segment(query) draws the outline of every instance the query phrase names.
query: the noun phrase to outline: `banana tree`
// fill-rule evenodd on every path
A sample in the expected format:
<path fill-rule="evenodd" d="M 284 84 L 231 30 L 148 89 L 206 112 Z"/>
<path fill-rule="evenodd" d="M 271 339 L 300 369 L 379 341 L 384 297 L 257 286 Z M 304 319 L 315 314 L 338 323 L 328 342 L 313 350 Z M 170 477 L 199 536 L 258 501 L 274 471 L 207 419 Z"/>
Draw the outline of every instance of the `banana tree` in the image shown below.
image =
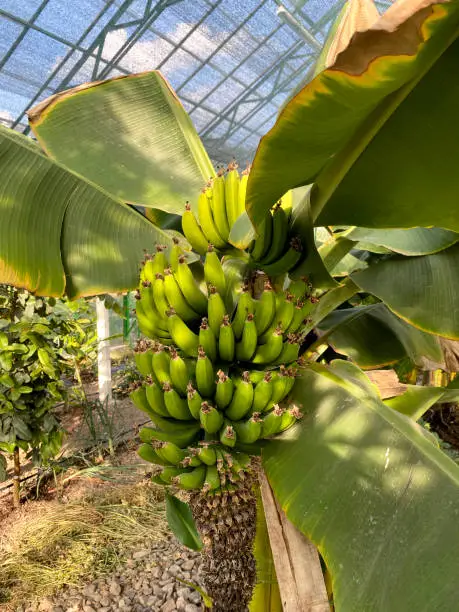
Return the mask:
<path fill-rule="evenodd" d="M 261 451 L 263 465 L 277 499 L 290 520 L 318 546 L 332 576 L 336 610 L 453 610 L 456 604 L 458 467 L 442 453 L 416 422 L 433 402 L 457 399 L 457 389 L 410 390 L 401 398 L 383 402 L 362 370 L 424 356 L 442 363 L 440 337 L 458 339 L 457 283 L 459 214 L 455 205 L 459 140 L 454 116 L 457 88 L 451 78 L 459 62 L 459 5 L 456 1 L 432 3 L 407 0 L 396 3 L 379 19 L 371 3 L 352 3 L 345 9 L 320 62 L 321 70 L 291 98 L 259 145 L 250 173 L 241 177 L 231 164 L 225 177 L 216 173 L 185 111 L 160 74 L 152 72 L 84 86 L 53 96 L 28 113 L 38 144 L 4 128 L 0 129 L 1 167 L 0 281 L 26 287 L 37 294 L 77 296 L 128 290 L 138 286 L 138 263 L 144 256 L 137 313 L 145 334 L 162 344 L 140 346 L 136 360 L 143 375 L 157 377 L 135 390 L 133 396 L 157 426 L 143 432 L 143 453 L 164 467 L 160 475 L 180 489 L 192 484 L 190 504 L 207 553 L 207 587 L 218 610 L 245 610 L 255 578 L 251 547 L 254 534 L 253 459 L 241 467 L 241 458 Z M 283 404 L 240 417 L 240 402 L 218 404 L 216 391 L 232 381 L 240 399 L 251 385 L 289 379 Z M 170 215 L 181 215 L 186 240 L 167 229 Z M 328 345 L 354 361 L 321 359 Z M 204 395 L 195 415 L 184 395 Z M 180 521 L 189 538 L 194 526 L 184 510 Z M 191 247 L 206 260 L 188 267 Z M 220 481 L 213 489 L 205 457 Z M 303 418 L 279 436 L 272 435 L 297 420 L 300 404 Z M 200 273 L 210 289 L 201 300 Z M 192 389 L 179 391 L 186 375 L 192 379 Z M 356 10 L 363 7 L 364 21 L 355 25 Z M 212 464 L 212 449 L 225 454 Z M 299 326 L 286 336 L 295 315 Z M 153 259 L 143 254 L 159 246 Z M 266 303 L 276 304 L 268 318 Z M 178 449 L 177 468 L 170 455 Z M 208 327 L 218 340 L 213 348 Z M 231 484 L 222 491 L 222 476 Z M 260 279 L 270 282 L 259 292 Z M 218 383 L 211 378 L 219 366 Z"/>

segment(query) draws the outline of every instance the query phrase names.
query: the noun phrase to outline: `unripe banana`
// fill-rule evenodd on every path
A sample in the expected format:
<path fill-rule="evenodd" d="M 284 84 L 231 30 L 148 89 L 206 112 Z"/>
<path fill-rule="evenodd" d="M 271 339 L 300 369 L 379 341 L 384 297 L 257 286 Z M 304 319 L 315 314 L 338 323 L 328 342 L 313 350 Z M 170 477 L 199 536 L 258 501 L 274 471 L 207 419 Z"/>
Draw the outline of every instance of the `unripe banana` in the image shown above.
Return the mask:
<path fill-rule="evenodd" d="M 178 394 L 176 390 L 172 387 L 170 383 L 166 382 L 163 384 L 164 398 L 165 405 L 168 411 L 173 418 L 184 421 L 191 419 L 192 415 L 188 407 L 187 401 Z"/>
<path fill-rule="evenodd" d="M 241 173 L 241 178 L 240 178 L 238 194 L 237 218 L 243 213 L 245 212 L 245 206 L 246 194 L 248 179 L 250 169 L 249 167 Z"/>
<path fill-rule="evenodd" d="M 146 413 L 150 416 L 151 410 L 146 394 L 146 391 L 144 387 L 140 386 L 134 390 L 130 393 L 130 397 L 133 402 L 137 408 Z"/>
<path fill-rule="evenodd" d="M 165 333 L 162 329 L 158 328 L 154 321 L 151 321 L 146 315 L 140 302 L 140 294 L 138 298 L 136 294 L 136 314 L 139 328 L 143 335 L 144 335 L 151 339 L 155 339 L 160 338 L 163 342 L 167 341 L 167 336 L 170 334 L 166 334 L 166 338 L 162 337 Z"/>
<path fill-rule="evenodd" d="M 281 364 L 279 372 L 276 372 L 273 378 L 272 385 L 273 388 L 272 393 L 271 402 L 275 404 L 280 403 L 290 392 L 294 384 L 295 380 L 295 375 L 293 370 L 289 370 L 282 365 Z"/>
<path fill-rule="evenodd" d="M 294 309 L 294 313 L 291 321 L 288 327 L 284 328 L 286 333 L 294 333 L 298 331 L 302 324 L 304 319 L 303 310 L 305 303 L 305 301 L 300 298 L 298 298 L 295 304 Z"/>
<path fill-rule="evenodd" d="M 167 300 L 165 291 L 164 282 L 164 278 L 163 274 L 157 273 L 155 279 L 152 284 L 152 293 L 155 305 L 158 312 L 162 317 L 166 317 L 166 313 L 169 308 L 169 304 Z"/>
<path fill-rule="evenodd" d="M 235 222 L 238 216 L 238 212 L 239 204 L 238 200 L 239 180 L 239 174 L 237 168 L 237 163 L 233 161 L 228 166 L 225 182 L 225 196 L 226 206 L 229 228 L 231 229 Z"/>
<path fill-rule="evenodd" d="M 234 447 L 236 443 L 236 438 L 237 438 L 235 430 L 231 423 L 225 419 L 223 426 L 220 431 L 220 442 L 225 446 Z"/>
<path fill-rule="evenodd" d="M 224 302 L 220 294 L 219 294 L 214 286 L 210 285 L 209 288 L 208 311 L 208 321 L 209 325 L 214 333 L 215 337 L 218 338 L 220 331 L 220 327 L 223 321 L 224 316 L 227 314 Z"/>
<path fill-rule="evenodd" d="M 282 329 L 278 326 L 266 344 L 258 346 L 252 361 L 256 364 L 269 364 L 275 361 L 279 356 L 283 347 Z"/>
<path fill-rule="evenodd" d="M 203 348 L 206 354 L 212 362 L 216 362 L 217 358 L 217 341 L 215 335 L 213 331 L 208 324 L 208 320 L 205 316 L 202 320 L 199 333 L 199 343 Z"/>
<path fill-rule="evenodd" d="M 188 490 L 197 489 L 201 489 L 204 484 L 207 470 L 206 466 L 200 466 L 196 467 L 190 472 L 184 472 L 176 476 L 172 479 L 172 483 L 177 486 L 183 489 Z"/>
<path fill-rule="evenodd" d="M 164 270 L 167 264 L 167 260 L 165 254 L 166 246 L 162 245 L 156 245 L 156 254 L 152 257 L 148 257 L 143 270 L 143 275 L 148 282 L 153 283 L 154 280 L 157 273 L 163 273 Z"/>
<path fill-rule="evenodd" d="M 229 316 L 225 315 L 222 322 L 220 329 L 219 340 L 219 354 L 220 358 L 224 361 L 231 362 L 234 360 L 235 348 L 235 339 L 233 331 L 231 325 L 229 321 Z"/>
<path fill-rule="evenodd" d="M 198 359 L 196 365 L 196 370 L 195 374 L 196 378 L 197 388 L 200 394 L 204 397 L 213 397 L 215 390 L 215 375 L 213 365 L 211 361 L 207 356 L 202 346 L 198 346 Z"/>
<path fill-rule="evenodd" d="M 176 313 L 172 307 L 168 312 L 168 321 L 170 334 L 176 346 L 187 355 L 192 357 L 196 357 L 199 343 L 198 335 L 193 332 L 180 317 Z"/>
<path fill-rule="evenodd" d="M 169 431 L 161 431 L 160 429 L 144 427 L 140 430 L 139 435 L 141 441 L 147 443 L 151 443 L 152 440 L 169 441 L 173 442 L 181 448 L 185 448 L 195 440 L 200 430 L 200 424 L 195 422 L 185 422 L 169 421 L 168 425 L 174 425 L 177 429 Z"/>
<path fill-rule="evenodd" d="M 242 333 L 242 337 L 236 346 L 236 356 L 238 361 L 251 361 L 252 358 L 257 348 L 258 336 L 256 325 L 253 314 L 249 313 L 247 316 L 245 324 Z"/>
<path fill-rule="evenodd" d="M 265 281 L 264 290 L 261 297 L 256 304 L 255 319 L 256 328 L 259 336 L 261 336 L 271 324 L 274 318 L 276 309 L 276 303 L 275 294 L 269 281 Z"/>
<path fill-rule="evenodd" d="M 211 203 L 208 196 L 212 195 L 211 191 L 206 188 L 200 193 L 198 200 L 198 214 L 200 223 L 204 234 L 208 241 L 218 249 L 225 249 L 227 245 L 226 241 L 223 238 L 218 231 L 214 220 L 211 208 Z"/>
<path fill-rule="evenodd" d="M 273 391 L 273 385 L 272 376 L 271 372 L 266 372 L 264 376 L 263 380 L 257 383 L 254 389 L 252 408 L 251 408 L 253 412 L 262 412 L 266 409 L 270 402 Z"/>
<path fill-rule="evenodd" d="M 171 359 L 170 364 L 170 376 L 173 387 L 183 396 L 186 396 L 187 392 L 187 387 L 189 378 L 187 365 L 183 358 L 179 356 L 175 348 L 171 347 L 170 352 Z"/>
<path fill-rule="evenodd" d="M 185 211 L 182 217 L 182 228 L 185 236 L 195 251 L 201 255 L 206 255 L 208 245 L 208 241 L 201 228 L 194 214 L 191 209 L 191 206 L 187 201 Z"/>
<path fill-rule="evenodd" d="M 219 431 L 223 423 L 223 417 L 222 413 L 218 411 L 215 407 L 211 406 L 208 402 L 204 401 L 201 405 L 200 414 L 200 420 L 201 424 L 205 431 L 209 434 L 213 434 Z"/>
<path fill-rule="evenodd" d="M 218 470 L 216 465 L 209 465 L 206 471 L 206 475 L 202 491 L 205 493 L 216 490 L 220 488 L 220 478 Z"/>
<path fill-rule="evenodd" d="M 206 256 L 204 264 L 204 276 L 206 283 L 214 286 L 223 298 L 226 293 L 226 281 L 224 272 L 219 258 L 212 245 L 210 243 Z"/>
<path fill-rule="evenodd" d="M 171 307 L 173 307 L 182 320 L 186 322 L 192 321 L 200 317 L 199 316 L 196 311 L 192 308 L 185 298 L 176 279 L 175 278 L 170 268 L 166 268 L 164 272 L 164 286 L 167 300 Z"/>
<path fill-rule="evenodd" d="M 292 270 L 299 262 L 302 256 L 302 246 L 301 241 L 297 238 L 293 238 L 290 242 L 290 246 L 283 256 L 279 259 L 269 264 L 259 264 L 266 274 L 270 276 L 278 276 L 286 273 Z"/>
<path fill-rule="evenodd" d="M 144 443 L 137 449 L 137 454 L 144 460 L 157 465 L 170 465 L 162 458 L 158 454 L 150 444 Z"/>
<path fill-rule="evenodd" d="M 181 461 L 181 465 L 185 467 L 196 467 L 200 465 L 202 465 L 202 463 L 199 458 L 195 455 L 188 455 Z"/>
<path fill-rule="evenodd" d="M 286 292 L 282 298 L 280 303 L 276 310 L 275 319 L 282 324 L 283 329 L 287 329 L 293 319 L 295 306 L 294 301 L 294 297 L 291 293 Z"/>
<path fill-rule="evenodd" d="M 249 444 L 253 443 L 260 438 L 262 430 L 262 420 L 259 413 L 254 413 L 248 420 L 244 421 L 239 421 L 233 424 L 236 432 L 238 441 L 244 444 Z"/>
<path fill-rule="evenodd" d="M 201 442 L 201 446 L 198 450 L 198 454 L 197 455 L 202 462 L 208 466 L 216 464 L 216 453 L 214 448 L 205 442 Z"/>
<path fill-rule="evenodd" d="M 192 382 L 189 382 L 187 388 L 187 399 L 188 407 L 194 419 L 200 421 L 200 410 L 203 400 L 201 396 L 197 390 L 193 386 Z"/>
<path fill-rule="evenodd" d="M 146 280 L 141 283 L 138 290 L 142 307 L 147 317 L 159 327 L 161 327 L 160 314 L 157 310 L 154 302 L 151 287 L 150 281 Z"/>
<path fill-rule="evenodd" d="M 255 302 L 249 291 L 249 287 L 244 286 L 238 301 L 234 318 L 232 324 L 233 331 L 236 339 L 240 339 L 245 325 L 247 314 L 255 312 Z"/>
<path fill-rule="evenodd" d="M 160 473 L 159 475 L 162 481 L 167 484 L 171 484 L 176 477 L 190 472 L 189 468 L 175 467 L 165 467 Z"/>
<path fill-rule="evenodd" d="M 169 258 L 169 263 L 170 267 L 174 274 L 175 274 L 177 270 L 180 257 L 184 256 L 183 248 L 179 244 L 178 239 L 174 237 L 173 240 L 174 245 L 173 246 Z"/>
<path fill-rule="evenodd" d="M 245 371 L 243 374 L 242 381 L 236 387 L 230 404 L 225 412 L 225 416 L 233 421 L 241 420 L 250 410 L 252 406 L 254 393 L 252 384 L 249 377 L 249 372 Z"/>
<path fill-rule="evenodd" d="M 295 406 L 287 410 L 286 410 L 282 416 L 282 421 L 281 426 L 279 431 L 282 432 L 286 430 L 296 423 L 299 420 L 304 416 L 300 409 L 296 406 Z"/>
<path fill-rule="evenodd" d="M 156 378 L 160 385 L 162 385 L 166 382 L 171 384 L 170 367 L 170 362 L 171 360 L 169 352 L 165 350 L 165 347 L 160 344 L 154 346 L 154 351 L 152 357 L 152 369 Z"/>
<path fill-rule="evenodd" d="M 215 224 L 219 233 L 226 242 L 228 240 L 230 229 L 227 215 L 225 195 L 225 185 L 224 172 L 220 170 L 217 175 L 213 180 L 212 189 L 212 210 Z"/>
<path fill-rule="evenodd" d="M 282 256 L 287 247 L 288 231 L 288 219 L 282 207 L 276 206 L 273 213 L 273 227 L 271 244 L 267 253 L 262 259 L 260 263 L 264 266 L 273 262 L 277 262 Z"/>
<path fill-rule="evenodd" d="M 301 345 L 302 341 L 302 337 L 297 334 L 287 334 L 287 340 L 283 342 L 283 346 L 280 354 L 277 359 L 272 363 L 275 365 L 284 364 L 288 364 L 292 363 L 298 359 L 299 352 Z"/>
<path fill-rule="evenodd" d="M 175 277 L 180 288 L 186 300 L 193 310 L 202 315 L 207 312 L 207 298 L 201 291 L 186 261 L 185 257 L 181 256 L 178 258 L 177 268 L 175 272 Z"/>
<path fill-rule="evenodd" d="M 220 410 L 224 410 L 230 403 L 232 399 L 233 395 L 234 387 L 233 382 L 221 369 L 217 373 L 217 380 L 215 396 L 215 400 L 217 405 Z"/>
<path fill-rule="evenodd" d="M 156 448 L 157 454 L 172 465 L 178 466 L 183 460 L 186 456 L 186 451 L 180 448 L 172 442 L 158 442 Z"/>
<path fill-rule="evenodd" d="M 258 228 L 258 235 L 255 240 L 251 255 L 252 259 L 258 262 L 267 253 L 272 241 L 273 223 L 271 211 L 268 209 L 263 220 Z"/>
<path fill-rule="evenodd" d="M 141 375 L 145 377 L 150 376 L 152 372 L 152 368 L 151 361 L 152 354 L 149 349 L 142 351 L 135 351 L 134 355 L 135 361 L 136 366 Z"/>
<path fill-rule="evenodd" d="M 306 277 L 302 277 L 301 279 L 291 281 L 288 287 L 288 292 L 293 295 L 296 300 L 300 299 L 303 300 L 307 294 L 309 294 L 312 288 L 312 287 Z"/>
<path fill-rule="evenodd" d="M 274 404 L 274 409 L 270 412 L 264 415 L 262 424 L 262 428 L 261 437 L 265 438 L 274 435 L 280 431 L 282 423 L 282 417 L 285 411 L 278 404 Z"/>
<path fill-rule="evenodd" d="M 152 381 L 148 384 L 147 384 L 145 388 L 147 401 L 152 411 L 157 414 L 163 417 L 167 418 L 171 416 L 168 411 L 165 405 L 164 400 L 164 396 L 162 390 L 158 384 Z"/>

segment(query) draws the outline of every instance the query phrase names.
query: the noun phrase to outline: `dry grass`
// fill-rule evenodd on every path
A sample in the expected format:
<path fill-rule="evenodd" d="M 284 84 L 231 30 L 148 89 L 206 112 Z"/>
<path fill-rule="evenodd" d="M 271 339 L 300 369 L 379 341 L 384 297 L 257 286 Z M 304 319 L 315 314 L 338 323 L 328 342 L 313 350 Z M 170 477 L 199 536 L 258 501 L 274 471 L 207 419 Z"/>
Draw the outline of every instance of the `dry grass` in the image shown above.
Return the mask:
<path fill-rule="evenodd" d="M 33 596 L 38 599 L 54 593 L 65 585 L 78 585 L 91 576 L 107 572 L 122 558 L 125 551 L 139 543 L 143 545 L 162 538 L 167 532 L 162 489 L 146 483 L 112 486 L 76 503 L 63 504 L 56 502 L 48 503 L 35 513 L 26 513 L 15 522 L 0 541 L 0 602 L 8 605 L 2 609 L 13 609 L 20 604 L 29 602 Z"/>

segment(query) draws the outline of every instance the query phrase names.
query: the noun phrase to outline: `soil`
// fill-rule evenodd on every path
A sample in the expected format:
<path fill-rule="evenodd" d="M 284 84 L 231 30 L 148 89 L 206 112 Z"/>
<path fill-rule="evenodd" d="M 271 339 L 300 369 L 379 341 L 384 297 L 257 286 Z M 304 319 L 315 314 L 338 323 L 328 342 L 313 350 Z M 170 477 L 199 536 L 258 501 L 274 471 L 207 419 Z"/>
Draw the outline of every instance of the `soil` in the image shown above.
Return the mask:
<path fill-rule="evenodd" d="M 459 405 L 455 403 L 443 404 L 435 406 L 426 413 L 425 419 L 430 425 L 431 430 L 435 432 L 442 440 L 452 447 L 455 451 L 459 453 Z"/>

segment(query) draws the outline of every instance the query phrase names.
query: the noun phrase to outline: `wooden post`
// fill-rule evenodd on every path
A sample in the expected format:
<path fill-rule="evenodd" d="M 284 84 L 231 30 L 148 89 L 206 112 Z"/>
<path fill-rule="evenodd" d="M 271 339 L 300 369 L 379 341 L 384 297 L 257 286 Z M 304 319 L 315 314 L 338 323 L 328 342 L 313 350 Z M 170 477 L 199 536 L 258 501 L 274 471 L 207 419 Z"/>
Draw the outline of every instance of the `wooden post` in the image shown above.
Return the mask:
<path fill-rule="evenodd" d="M 111 365 L 110 352 L 110 343 L 106 339 L 110 336 L 109 327 L 109 315 L 108 311 L 105 307 L 103 300 L 96 298 L 97 327 L 98 341 L 98 378 L 99 398 L 102 403 L 107 399 L 110 401 L 112 397 Z"/>
<path fill-rule="evenodd" d="M 20 479 L 21 471 L 19 451 L 19 447 L 15 446 L 13 453 L 14 470 L 13 473 L 13 507 L 17 510 L 20 506 Z"/>
<path fill-rule="evenodd" d="M 313 544 L 300 532 L 293 525 L 287 518 L 278 505 L 265 475 L 261 473 L 260 479 L 262 499 L 278 583 L 284 612 L 330 612 L 330 607 L 318 552 Z"/>

